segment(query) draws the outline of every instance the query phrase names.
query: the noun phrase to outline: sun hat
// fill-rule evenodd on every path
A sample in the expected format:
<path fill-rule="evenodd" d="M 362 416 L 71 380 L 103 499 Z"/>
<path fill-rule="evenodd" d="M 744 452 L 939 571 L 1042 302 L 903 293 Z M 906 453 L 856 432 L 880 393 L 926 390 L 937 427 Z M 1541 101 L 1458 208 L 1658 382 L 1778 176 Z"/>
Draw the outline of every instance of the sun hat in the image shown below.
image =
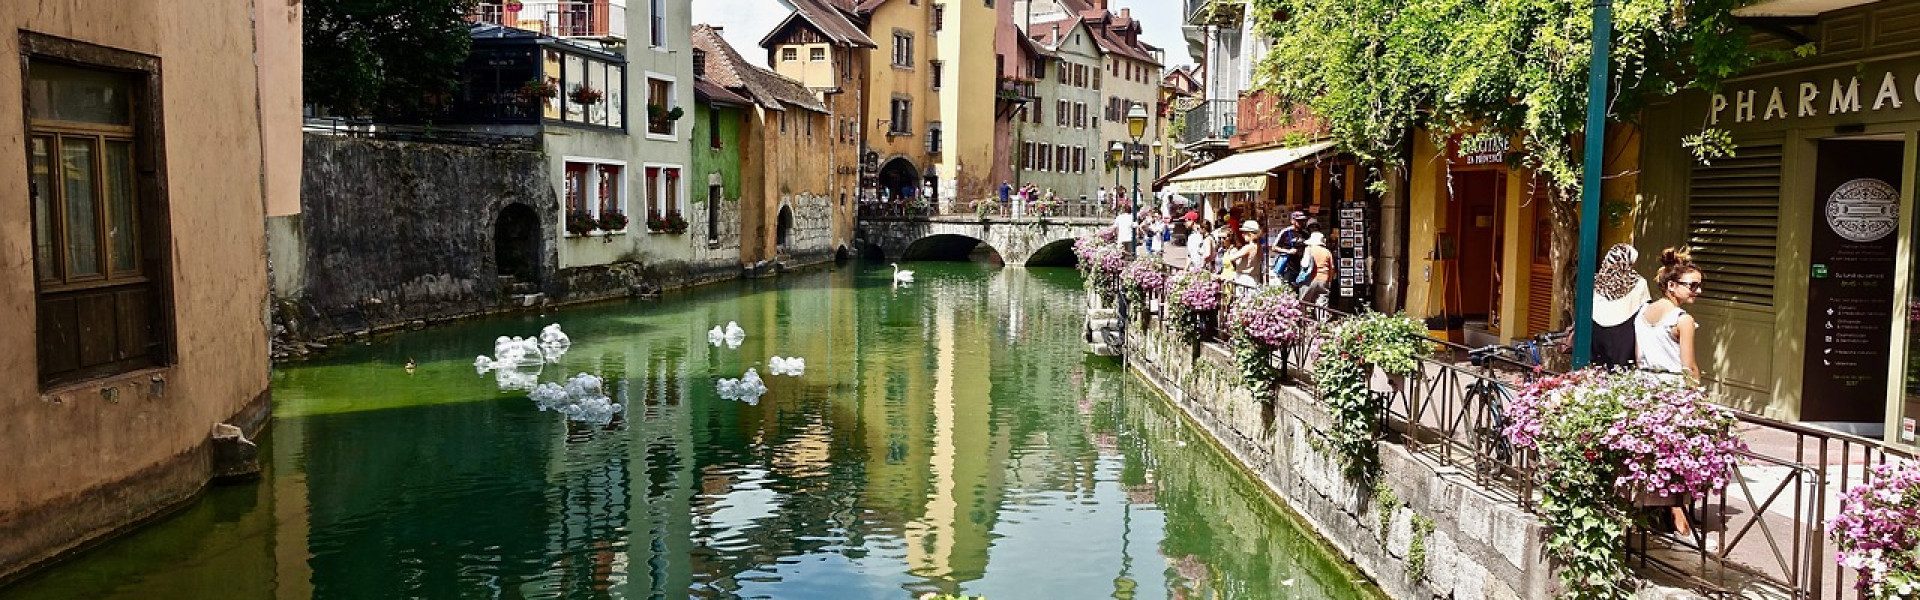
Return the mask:
<path fill-rule="evenodd" d="M 1260 231 L 1260 226 L 1259 222 L 1251 220 L 1243 222 L 1240 227 L 1240 231 L 1246 233 L 1254 233 Z"/>
<path fill-rule="evenodd" d="M 1323 246 L 1325 242 L 1323 233 L 1319 232 L 1314 232 L 1310 234 L 1305 243 L 1311 246 Z"/>

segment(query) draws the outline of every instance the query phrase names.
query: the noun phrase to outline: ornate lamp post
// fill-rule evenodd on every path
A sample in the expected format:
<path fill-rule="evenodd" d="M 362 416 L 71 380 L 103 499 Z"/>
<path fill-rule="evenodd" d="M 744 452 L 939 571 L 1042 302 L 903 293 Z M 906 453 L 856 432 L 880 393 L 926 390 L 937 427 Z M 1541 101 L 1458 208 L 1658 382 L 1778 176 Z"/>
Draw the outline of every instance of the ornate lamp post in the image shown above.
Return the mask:
<path fill-rule="evenodd" d="M 1132 103 L 1126 115 L 1126 119 L 1130 135 L 1135 147 L 1139 147 L 1147 126 L 1148 114 L 1144 103 Z M 1131 197 L 1130 208 L 1137 208 L 1139 197 L 1139 180 L 1140 162 L 1136 160 L 1133 165 L 1133 187 L 1131 191 Z"/>
<path fill-rule="evenodd" d="M 1117 196 L 1117 191 L 1121 183 L 1119 169 L 1125 157 L 1126 149 L 1122 142 L 1116 141 L 1111 144 L 1109 149 L 1110 155 L 1110 164 L 1112 165 L 1115 183 L 1114 187 L 1115 191 L 1114 202 L 1117 207 L 1121 203 L 1121 199 Z"/>

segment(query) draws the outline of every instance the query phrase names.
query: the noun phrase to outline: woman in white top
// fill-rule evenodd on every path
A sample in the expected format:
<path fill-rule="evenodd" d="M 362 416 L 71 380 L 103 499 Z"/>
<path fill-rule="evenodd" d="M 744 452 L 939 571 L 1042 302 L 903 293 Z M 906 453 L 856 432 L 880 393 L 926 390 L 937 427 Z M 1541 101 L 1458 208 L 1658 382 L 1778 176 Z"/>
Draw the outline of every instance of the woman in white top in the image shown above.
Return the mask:
<path fill-rule="evenodd" d="M 1697 323 L 1682 307 L 1695 301 L 1702 291 L 1702 272 L 1691 260 L 1686 249 L 1668 248 L 1661 253 L 1662 266 L 1656 277 L 1656 283 L 1664 297 L 1646 306 L 1634 321 L 1639 368 L 1655 372 L 1685 375 L 1689 383 L 1698 384 L 1702 375 L 1694 357 Z"/>

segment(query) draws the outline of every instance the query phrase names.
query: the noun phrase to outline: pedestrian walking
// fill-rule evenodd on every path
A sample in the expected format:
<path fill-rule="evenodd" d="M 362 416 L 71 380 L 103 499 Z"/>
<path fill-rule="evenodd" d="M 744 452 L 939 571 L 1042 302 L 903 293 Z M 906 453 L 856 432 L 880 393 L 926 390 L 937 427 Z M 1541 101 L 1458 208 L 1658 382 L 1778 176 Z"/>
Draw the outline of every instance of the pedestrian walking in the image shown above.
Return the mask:
<path fill-rule="evenodd" d="M 1128 210 L 1118 210 L 1116 214 L 1112 226 L 1116 234 L 1116 240 L 1125 250 L 1127 256 L 1131 257 L 1134 253 L 1133 243 L 1135 239 L 1135 223 L 1132 212 Z"/>
<path fill-rule="evenodd" d="M 1327 305 L 1334 274 L 1334 260 L 1331 251 L 1326 248 L 1324 234 L 1316 231 L 1309 234 L 1305 242 L 1300 278 L 1305 286 L 1301 298 L 1304 303 L 1323 307 Z"/>
<path fill-rule="evenodd" d="M 1640 315 L 1651 299 L 1645 279 L 1633 269 L 1638 256 L 1637 250 L 1630 245 L 1622 243 L 1612 246 L 1605 255 L 1595 278 L 1593 294 L 1593 331 L 1590 346 L 1593 365 L 1618 368 L 1632 368 L 1636 357 L 1636 327 L 1629 321 Z"/>
<path fill-rule="evenodd" d="M 1211 254 L 1208 229 L 1201 220 L 1197 212 L 1189 211 L 1186 216 L 1190 231 L 1187 240 L 1187 266 L 1188 270 L 1203 271 L 1207 268 L 1207 263 Z"/>
<path fill-rule="evenodd" d="M 1260 226 L 1257 221 L 1249 220 L 1242 223 L 1235 238 L 1235 244 L 1223 253 L 1221 273 L 1237 285 L 1249 288 L 1259 285 L 1254 276 L 1258 269 Z"/>
<path fill-rule="evenodd" d="M 1692 261 L 1686 249 L 1666 248 L 1660 258 L 1662 266 L 1655 277 L 1656 284 L 1663 294 L 1661 298 L 1646 306 L 1634 320 L 1639 368 L 1673 378 L 1683 378 L 1689 385 L 1699 385 L 1701 373 L 1694 356 L 1697 321 L 1682 307 L 1694 302 L 1702 292 L 1703 273 Z"/>
<path fill-rule="evenodd" d="M 1276 256 L 1272 270 L 1274 280 L 1291 286 L 1295 280 L 1302 263 L 1301 259 L 1305 239 L 1308 234 L 1306 213 L 1299 211 L 1293 211 L 1290 216 L 1289 224 L 1280 230 L 1273 245 Z"/>
<path fill-rule="evenodd" d="M 1115 208 L 1111 201 L 1111 196 L 1107 188 L 1103 186 L 1097 189 L 1096 198 L 1103 210 L 1111 210 Z"/>

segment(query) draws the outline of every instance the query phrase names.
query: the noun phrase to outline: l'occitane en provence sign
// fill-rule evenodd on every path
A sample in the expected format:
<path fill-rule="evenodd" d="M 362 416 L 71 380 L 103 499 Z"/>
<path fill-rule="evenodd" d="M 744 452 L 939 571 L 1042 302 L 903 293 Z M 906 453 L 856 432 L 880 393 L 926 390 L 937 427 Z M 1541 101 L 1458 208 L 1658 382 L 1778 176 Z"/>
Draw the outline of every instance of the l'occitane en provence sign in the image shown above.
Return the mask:
<path fill-rule="evenodd" d="M 1800 127 L 1820 127 L 1920 118 L 1920 59 L 1905 57 L 1899 59 L 1857 62 L 1729 81 L 1708 98 L 1706 126 L 1742 132 Z"/>

